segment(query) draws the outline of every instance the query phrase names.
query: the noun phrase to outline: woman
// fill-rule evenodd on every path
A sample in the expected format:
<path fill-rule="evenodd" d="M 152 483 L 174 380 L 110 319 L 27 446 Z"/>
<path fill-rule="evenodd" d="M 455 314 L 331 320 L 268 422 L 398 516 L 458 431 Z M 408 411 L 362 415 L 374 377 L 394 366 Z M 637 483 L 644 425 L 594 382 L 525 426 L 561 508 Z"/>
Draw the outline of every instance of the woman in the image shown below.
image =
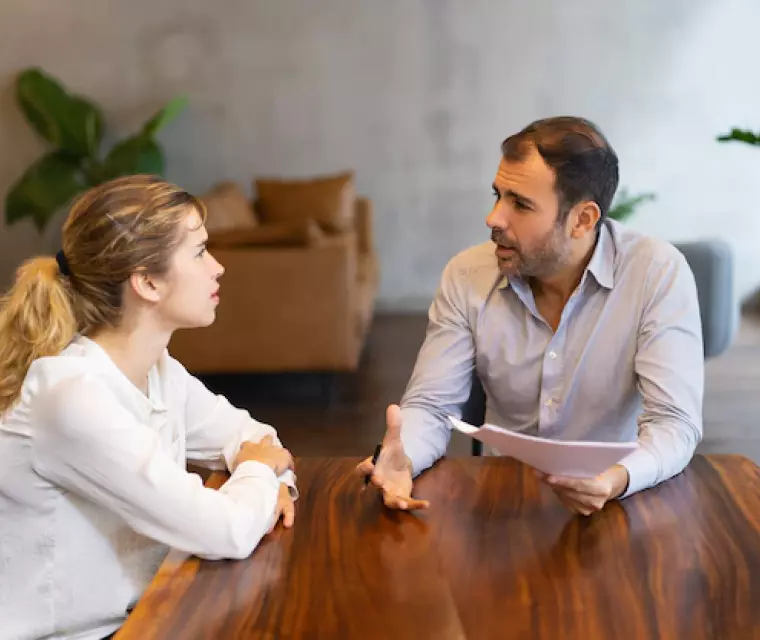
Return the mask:
<path fill-rule="evenodd" d="M 285 526 L 292 526 L 295 489 L 291 454 L 281 446 L 273 429 L 230 405 L 224 397 L 213 394 L 166 352 L 175 329 L 206 326 L 214 321 L 223 269 L 206 250 L 205 212 L 201 203 L 182 190 L 153 176 L 132 176 L 114 180 L 87 192 L 75 203 L 63 228 L 62 251 L 55 257 L 37 257 L 22 265 L 0 312 L 0 638 L 102 638 L 117 629 L 152 578 L 170 546 L 209 559 L 246 558 L 282 516 Z M 231 479 L 218 491 L 204 488 L 198 476 L 185 471 L 187 458 L 231 471 Z"/>

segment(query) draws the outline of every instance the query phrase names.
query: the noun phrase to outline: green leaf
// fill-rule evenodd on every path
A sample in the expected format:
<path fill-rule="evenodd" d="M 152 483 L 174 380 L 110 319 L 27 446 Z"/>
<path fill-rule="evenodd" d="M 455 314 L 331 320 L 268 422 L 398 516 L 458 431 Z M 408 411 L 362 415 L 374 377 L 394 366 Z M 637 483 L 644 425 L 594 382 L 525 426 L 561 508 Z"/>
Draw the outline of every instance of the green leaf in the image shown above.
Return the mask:
<path fill-rule="evenodd" d="M 144 174 L 162 175 L 164 170 L 164 161 L 162 152 L 157 143 L 152 138 L 139 134 L 126 139 L 115 145 L 104 162 L 105 173 L 108 178 L 113 178 L 125 175 Z"/>
<path fill-rule="evenodd" d="M 732 141 L 737 141 L 752 145 L 760 145 L 760 137 L 749 130 L 745 130 L 734 128 L 727 134 L 723 134 L 717 137 L 717 140 L 721 142 Z"/>
<path fill-rule="evenodd" d="M 101 143 L 103 132 L 103 118 L 101 112 L 94 104 L 79 96 L 69 94 L 58 81 L 38 68 L 31 68 L 21 73 L 16 80 L 16 96 L 20 108 L 36 131 L 46 140 L 72 155 L 81 156 L 95 156 Z"/>
<path fill-rule="evenodd" d="M 86 187 L 79 162 L 63 152 L 57 151 L 47 154 L 34 163 L 11 188 L 6 198 L 5 209 L 5 220 L 9 226 L 26 217 L 31 217 L 37 229 L 41 232 L 54 215 L 70 202 L 69 201 Z"/>
<path fill-rule="evenodd" d="M 188 100 L 184 95 L 173 99 L 153 116 L 150 120 L 146 122 L 142 129 L 142 133 L 147 136 L 152 137 L 169 122 L 175 118 L 186 107 Z"/>
<path fill-rule="evenodd" d="M 641 204 L 647 201 L 655 201 L 657 196 L 653 193 L 642 193 L 635 196 L 629 196 L 627 189 L 622 188 L 619 193 L 608 213 L 608 218 L 620 221 L 624 220 L 630 217 Z"/>

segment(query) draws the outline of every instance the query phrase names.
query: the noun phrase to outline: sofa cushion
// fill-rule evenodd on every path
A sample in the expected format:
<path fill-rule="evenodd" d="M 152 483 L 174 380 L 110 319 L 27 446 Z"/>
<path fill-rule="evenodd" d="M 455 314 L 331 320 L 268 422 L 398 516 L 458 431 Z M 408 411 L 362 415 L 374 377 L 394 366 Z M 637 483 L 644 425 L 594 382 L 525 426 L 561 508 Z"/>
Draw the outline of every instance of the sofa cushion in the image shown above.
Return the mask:
<path fill-rule="evenodd" d="M 239 229 L 254 229 L 258 223 L 256 215 L 248 199 L 239 186 L 231 182 L 223 182 L 216 185 L 209 191 L 198 198 L 204 203 L 207 211 L 206 229 L 210 232 L 225 231 Z"/>
<path fill-rule="evenodd" d="M 221 248 L 235 248 L 255 246 L 315 246 L 324 238 L 324 234 L 316 221 L 309 219 L 270 223 L 262 223 L 254 228 L 246 229 L 233 229 L 224 231 L 209 233 L 208 245 L 210 249 Z"/>
<path fill-rule="evenodd" d="M 275 222 L 313 218 L 328 232 L 343 232 L 352 229 L 354 219 L 355 191 L 353 173 L 347 172 L 340 175 L 298 180 L 256 179 L 254 183 L 257 196 L 257 206 L 262 221 Z"/>

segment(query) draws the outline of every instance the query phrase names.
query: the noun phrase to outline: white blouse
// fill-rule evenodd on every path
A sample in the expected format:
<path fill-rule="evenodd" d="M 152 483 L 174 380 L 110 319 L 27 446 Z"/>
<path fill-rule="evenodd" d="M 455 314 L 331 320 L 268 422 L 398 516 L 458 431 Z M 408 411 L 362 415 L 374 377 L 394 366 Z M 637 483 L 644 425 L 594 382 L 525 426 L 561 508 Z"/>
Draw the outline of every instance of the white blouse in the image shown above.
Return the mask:
<path fill-rule="evenodd" d="M 267 465 L 250 461 L 240 464 L 220 491 L 205 488 L 197 475 L 185 471 L 188 458 L 211 468 L 230 469 L 242 441 L 277 435 L 274 429 L 231 405 L 223 396 L 215 395 L 166 352 L 150 373 L 147 396 L 138 390 L 97 343 L 80 336 L 59 355 L 34 361 L 23 384 L 20 400 L 0 421 L 0 640 L 48 637 L 77 640 L 103 638 L 123 624 L 127 608 L 138 600 L 171 546 L 207 559 L 246 558 L 273 524 L 279 485 L 285 481 L 296 498 L 295 477 L 290 471 L 278 478 Z"/>

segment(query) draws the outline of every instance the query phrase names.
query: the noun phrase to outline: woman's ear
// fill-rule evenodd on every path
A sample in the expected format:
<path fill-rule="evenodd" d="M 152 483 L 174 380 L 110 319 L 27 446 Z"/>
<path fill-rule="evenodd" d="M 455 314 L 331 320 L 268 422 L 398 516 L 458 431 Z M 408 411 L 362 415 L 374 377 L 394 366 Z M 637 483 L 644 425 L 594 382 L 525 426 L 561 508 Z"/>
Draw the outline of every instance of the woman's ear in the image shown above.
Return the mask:
<path fill-rule="evenodd" d="M 147 271 L 139 270 L 130 275 L 128 282 L 130 287 L 138 297 L 147 301 L 154 302 L 158 302 L 160 298 L 157 284 Z"/>

